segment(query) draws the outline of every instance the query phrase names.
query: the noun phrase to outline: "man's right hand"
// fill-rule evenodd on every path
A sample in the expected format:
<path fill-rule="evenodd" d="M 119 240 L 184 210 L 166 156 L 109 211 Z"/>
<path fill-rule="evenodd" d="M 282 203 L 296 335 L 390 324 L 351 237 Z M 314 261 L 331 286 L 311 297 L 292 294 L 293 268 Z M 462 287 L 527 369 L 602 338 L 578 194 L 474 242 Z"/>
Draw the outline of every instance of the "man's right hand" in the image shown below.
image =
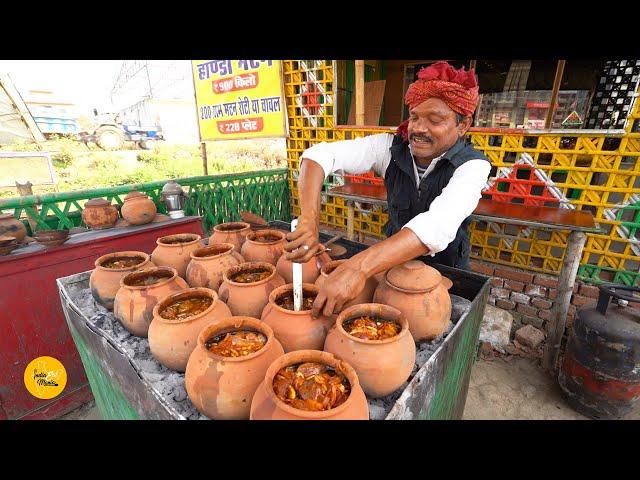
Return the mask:
<path fill-rule="evenodd" d="M 323 250 L 323 246 L 319 242 L 318 220 L 315 214 L 302 214 L 298 219 L 298 223 L 295 231 L 287 234 L 285 238 L 289 241 L 284 247 L 285 252 L 290 252 L 285 257 L 287 260 L 299 263 L 304 263 L 312 259 L 317 252 Z"/>

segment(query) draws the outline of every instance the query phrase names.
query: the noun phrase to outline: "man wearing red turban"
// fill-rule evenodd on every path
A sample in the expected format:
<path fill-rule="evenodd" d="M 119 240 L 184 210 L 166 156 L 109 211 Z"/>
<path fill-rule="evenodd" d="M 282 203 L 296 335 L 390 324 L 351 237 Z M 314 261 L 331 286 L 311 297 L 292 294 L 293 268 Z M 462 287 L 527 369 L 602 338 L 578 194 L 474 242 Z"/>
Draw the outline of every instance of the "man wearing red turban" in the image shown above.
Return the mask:
<path fill-rule="evenodd" d="M 316 298 L 313 310 L 315 316 L 323 310 L 326 315 L 340 312 L 344 304 L 361 292 L 367 278 L 425 254 L 430 262 L 461 268 L 468 268 L 470 247 L 468 228 L 471 214 L 476 207 L 492 166 L 487 158 L 463 140 L 472 123 L 472 116 L 478 101 L 478 87 L 474 71 L 456 70 L 446 62 L 437 62 L 419 71 L 418 78 L 406 91 L 405 103 L 409 108 L 409 119 L 400 125 L 395 135 L 385 133 L 352 140 L 316 144 L 302 153 L 298 183 L 301 212 L 296 231 L 287 235 L 288 243 L 284 246 L 289 260 L 306 263 L 319 249 L 319 200 L 324 179 L 333 172 L 362 173 L 372 169 L 385 178 L 389 219 L 385 229 L 387 239 L 350 258 L 333 271 Z"/>

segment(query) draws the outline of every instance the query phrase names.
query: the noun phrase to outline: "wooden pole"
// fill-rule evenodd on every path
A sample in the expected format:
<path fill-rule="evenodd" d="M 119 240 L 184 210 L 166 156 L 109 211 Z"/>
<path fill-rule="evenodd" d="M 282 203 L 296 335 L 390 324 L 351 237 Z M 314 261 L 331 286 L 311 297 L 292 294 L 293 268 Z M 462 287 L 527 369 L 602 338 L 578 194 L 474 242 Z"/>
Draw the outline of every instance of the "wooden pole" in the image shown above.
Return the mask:
<path fill-rule="evenodd" d="M 563 74 L 565 64 L 566 60 L 559 60 L 557 66 L 549 107 L 545 121 L 545 130 L 551 127 L 553 115 L 555 108 Z"/>
<path fill-rule="evenodd" d="M 28 180 L 26 183 L 22 184 L 15 180 L 15 183 L 19 196 L 29 196 L 33 195 L 32 183 Z M 34 233 L 37 225 L 37 221 L 33 218 L 31 214 L 27 214 L 28 220 L 31 230 L 32 234 Z M 39 212 L 39 209 L 37 205 L 34 205 L 33 208 L 36 212 Z"/>
<path fill-rule="evenodd" d="M 555 372 L 562 339 L 565 330 L 566 320 L 576 276 L 581 259 L 581 255 L 586 239 L 586 234 L 582 232 L 574 231 L 569 234 L 566 252 L 561 271 L 558 279 L 557 294 L 550 321 L 547 329 L 548 335 L 544 351 L 543 364 L 544 368 L 551 372 Z"/>
<path fill-rule="evenodd" d="M 200 145 L 200 150 L 203 163 L 203 167 L 204 175 L 207 176 L 208 174 L 207 155 L 206 146 L 206 142 L 202 141 Z"/>
<path fill-rule="evenodd" d="M 469 70 L 477 68 L 476 67 L 476 60 L 474 59 L 475 60 L 470 60 L 469 69 Z"/>
<path fill-rule="evenodd" d="M 364 125 L 365 121 L 364 94 L 364 72 L 365 68 L 364 60 L 355 60 L 355 89 L 356 111 L 355 117 L 356 125 Z"/>

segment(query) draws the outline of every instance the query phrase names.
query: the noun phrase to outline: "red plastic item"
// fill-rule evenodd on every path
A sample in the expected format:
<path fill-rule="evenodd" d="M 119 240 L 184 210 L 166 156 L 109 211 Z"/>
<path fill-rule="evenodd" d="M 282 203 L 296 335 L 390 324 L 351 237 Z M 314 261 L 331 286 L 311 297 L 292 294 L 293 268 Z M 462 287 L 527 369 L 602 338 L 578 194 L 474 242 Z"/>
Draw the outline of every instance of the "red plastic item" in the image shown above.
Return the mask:
<path fill-rule="evenodd" d="M 104 254 L 124 250 L 138 250 L 151 253 L 156 245 L 156 239 L 161 236 L 179 233 L 195 233 L 203 236 L 201 217 L 186 217 L 181 219 L 135 227 L 116 228 L 73 235 L 63 245 L 47 249 L 34 244 L 15 250 L 9 255 L 0 257 L 0 320 L 1 324 L 0 349 L 0 419 L 47 419 L 56 418 L 93 399 L 83 367 L 63 314 L 56 279 L 93 269 L 95 259 Z M 24 384 L 24 370 L 31 361 L 40 356 L 51 356 L 57 359 L 64 365 L 67 375 L 67 383 L 63 392 L 56 398 L 49 400 L 40 400 L 29 393 Z"/>
<path fill-rule="evenodd" d="M 377 176 L 374 172 L 370 171 L 366 173 L 359 175 L 345 174 L 344 177 L 345 181 L 349 183 L 360 183 L 376 185 L 384 185 L 384 179 Z"/>
<path fill-rule="evenodd" d="M 540 180 L 536 175 L 534 167 L 527 165 L 514 165 L 508 176 L 496 179 L 492 186 L 482 192 L 483 197 L 494 201 L 510 203 L 519 203 L 530 206 L 559 206 L 559 199 L 551 193 L 543 181 Z M 508 191 L 500 191 L 499 186 L 506 185 Z M 518 172 L 523 172 L 526 178 L 518 178 Z M 517 199 L 521 201 L 513 201 Z"/>

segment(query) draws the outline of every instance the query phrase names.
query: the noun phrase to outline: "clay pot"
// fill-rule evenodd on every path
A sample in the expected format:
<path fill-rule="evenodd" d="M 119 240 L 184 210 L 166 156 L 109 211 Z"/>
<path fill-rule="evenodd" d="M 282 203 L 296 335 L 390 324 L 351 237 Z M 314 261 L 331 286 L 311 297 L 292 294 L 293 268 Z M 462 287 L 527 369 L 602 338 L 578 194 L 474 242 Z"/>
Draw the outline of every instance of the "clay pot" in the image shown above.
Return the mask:
<path fill-rule="evenodd" d="M 248 316 L 255 318 L 260 318 L 263 310 L 269 299 L 269 296 L 274 289 L 285 284 L 284 280 L 278 275 L 274 266 L 265 262 L 245 262 L 227 269 L 223 274 L 223 281 L 218 290 L 220 297 L 229 307 L 233 315 Z M 270 276 L 263 280 L 252 283 L 240 283 L 229 280 L 232 276 L 238 273 L 251 271 L 260 268 L 271 270 Z"/>
<path fill-rule="evenodd" d="M 288 284 L 277 288 L 270 294 L 268 303 L 262 312 L 261 319 L 272 328 L 276 337 L 280 342 L 286 352 L 305 349 L 322 350 L 327 333 L 333 324 L 333 320 L 322 315 L 312 318 L 311 309 L 298 311 L 285 309 L 277 304 L 278 300 L 287 295 L 292 295 L 294 285 Z M 303 283 L 303 297 L 314 296 L 318 294 L 318 289 L 314 284 Z"/>
<path fill-rule="evenodd" d="M 153 309 L 158 302 L 170 294 L 179 292 L 189 288 L 188 284 L 178 276 L 176 269 L 168 267 L 153 267 L 142 272 L 136 271 L 127 275 L 120 280 L 120 287 L 115 296 L 113 309 L 114 315 L 131 334 L 145 338 L 148 333 L 148 329 L 153 317 Z M 134 286 L 135 282 L 150 277 L 160 277 L 161 279 L 157 284 Z"/>
<path fill-rule="evenodd" d="M 163 365 L 172 370 L 184 373 L 189 358 L 197 343 L 198 336 L 204 328 L 232 315 L 226 304 L 219 299 L 215 291 L 205 288 L 190 288 L 181 292 L 169 295 L 156 304 L 153 310 L 153 318 L 148 331 L 149 347 L 154 358 Z M 207 309 L 200 313 L 183 319 L 172 320 L 164 318 L 160 313 L 164 308 L 179 300 L 185 300 L 189 298 L 204 296 L 211 298 L 213 302 Z"/>
<path fill-rule="evenodd" d="M 151 223 L 154 219 L 157 212 L 157 208 L 154 202 L 148 196 L 141 192 L 136 191 L 132 191 L 124 197 L 124 202 L 121 208 L 121 214 L 124 220 L 125 220 L 132 225 L 141 225 Z"/>
<path fill-rule="evenodd" d="M 117 293 L 120 288 L 120 280 L 130 273 L 139 270 L 149 269 L 156 266 L 151 261 L 149 255 L 143 252 L 133 251 L 125 251 L 107 254 L 96 259 L 94 263 L 95 267 L 90 276 L 89 283 L 92 295 L 97 302 L 111 311 L 114 307 L 114 301 Z M 117 258 L 135 258 L 137 257 L 141 259 L 138 263 L 130 267 L 116 268 L 109 268 L 102 265 Z"/>
<path fill-rule="evenodd" d="M 450 320 L 451 314 L 451 300 L 441 275 L 437 270 L 417 260 L 412 260 L 389 270 L 385 277 L 385 281 L 380 283 L 374 294 L 374 302 L 392 306 L 400 310 L 409 322 L 409 329 L 415 341 L 432 340 L 444 332 Z"/>
<path fill-rule="evenodd" d="M 200 243 L 201 235 L 187 233 L 189 234 L 178 234 L 165 236 L 161 237 L 156 240 L 157 246 L 152 252 L 151 257 L 154 263 L 158 266 L 168 266 L 176 269 L 180 277 L 185 278 L 187 266 L 191 260 L 191 253 L 196 250 L 202 247 Z"/>
<path fill-rule="evenodd" d="M 324 351 L 332 353 L 340 358 L 348 359 L 351 365 L 357 373 L 360 384 L 367 396 L 375 398 L 386 396 L 398 389 L 409 377 L 414 366 L 416 358 L 416 350 L 414 341 L 409 330 L 408 322 L 398 309 L 385 305 L 369 303 L 354 306 L 343 310 L 339 315 L 335 324 L 328 333 L 324 346 Z M 401 325 L 401 332 L 394 337 L 381 340 L 370 340 L 357 338 L 347 333 L 343 327 L 343 322 L 362 316 L 370 316 L 395 321 Z"/>
<path fill-rule="evenodd" d="M 378 285 L 377 281 L 374 277 L 370 277 L 365 283 L 363 290 L 353 299 L 343 305 L 343 309 L 355 305 L 365 303 L 371 303 L 373 298 L 374 292 Z M 322 266 L 319 277 L 315 282 L 315 284 L 320 290 L 333 270 L 346 261 L 346 259 L 341 260 L 334 260 Z"/>
<path fill-rule="evenodd" d="M 328 254 L 323 252 L 323 253 L 302 264 L 302 279 L 303 283 L 314 283 L 320 274 L 320 270 L 324 264 L 325 265 L 331 261 L 331 259 Z M 277 261 L 276 266 L 278 272 L 284 279 L 286 283 L 293 283 L 293 273 L 292 269 L 293 263 L 285 258 L 288 252 L 284 252 Z"/>
<path fill-rule="evenodd" d="M 268 368 L 263 382 L 258 387 L 253 397 L 250 415 L 250 420 L 369 420 L 369 414 L 368 403 L 354 370 L 349 364 L 329 353 L 315 350 L 301 350 L 288 353 L 275 360 Z M 351 387 L 351 393 L 345 402 L 337 407 L 326 411 L 307 411 L 298 409 L 286 404 L 278 398 L 273 389 L 273 379 L 279 370 L 288 366 L 306 362 L 319 362 L 330 366 L 347 377 Z"/>
<path fill-rule="evenodd" d="M 219 224 L 213 227 L 213 233 L 209 238 L 209 244 L 222 243 L 230 243 L 234 245 L 234 250 L 239 254 L 247 236 L 251 232 L 251 228 L 249 224 L 245 222 L 228 222 Z"/>
<path fill-rule="evenodd" d="M 96 230 L 101 229 L 112 228 L 116 223 L 118 219 L 118 209 L 108 201 L 102 198 L 90 199 L 85 204 L 81 216 L 83 221 L 88 228 Z"/>
<path fill-rule="evenodd" d="M 203 329 L 199 334 L 196 347 L 190 355 L 185 372 L 185 387 L 190 400 L 201 413 L 212 419 L 248 419 L 252 400 L 256 390 L 264 378 L 268 368 L 274 360 L 284 354 L 282 347 L 275 337 L 271 328 L 255 318 L 239 316 L 234 316 L 219 321 Z M 212 353 L 204 345 L 210 338 L 234 330 L 250 330 L 262 333 L 268 338 L 266 344 L 258 351 L 242 357 L 226 357 Z"/>
<path fill-rule="evenodd" d="M 244 263 L 243 257 L 234 250 L 233 244 L 229 243 L 222 243 L 218 244 L 209 244 L 209 246 L 200 248 L 191 252 L 190 256 L 191 260 L 188 265 L 186 271 L 186 279 L 191 287 L 205 287 L 218 291 L 219 287 L 223 280 L 223 274 L 229 267 Z"/>
<path fill-rule="evenodd" d="M 20 220 L 15 218 L 12 214 L 9 213 L 5 214 L 0 214 L 0 236 L 9 236 L 14 238 L 20 243 L 25 237 L 27 233 L 26 227 Z"/>
<path fill-rule="evenodd" d="M 279 230 L 271 229 L 266 229 L 255 232 L 252 232 L 247 235 L 246 240 L 242 247 L 241 252 L 246 261 L 255 262 L 266 262 L 275 266 L 280 257 L 284 252 L 284 246 L 286 241 L 284 232 Z M 258 240 L 269 236 L 277 237 L 278 240 L 267 242 L 261 242 Z"/>

